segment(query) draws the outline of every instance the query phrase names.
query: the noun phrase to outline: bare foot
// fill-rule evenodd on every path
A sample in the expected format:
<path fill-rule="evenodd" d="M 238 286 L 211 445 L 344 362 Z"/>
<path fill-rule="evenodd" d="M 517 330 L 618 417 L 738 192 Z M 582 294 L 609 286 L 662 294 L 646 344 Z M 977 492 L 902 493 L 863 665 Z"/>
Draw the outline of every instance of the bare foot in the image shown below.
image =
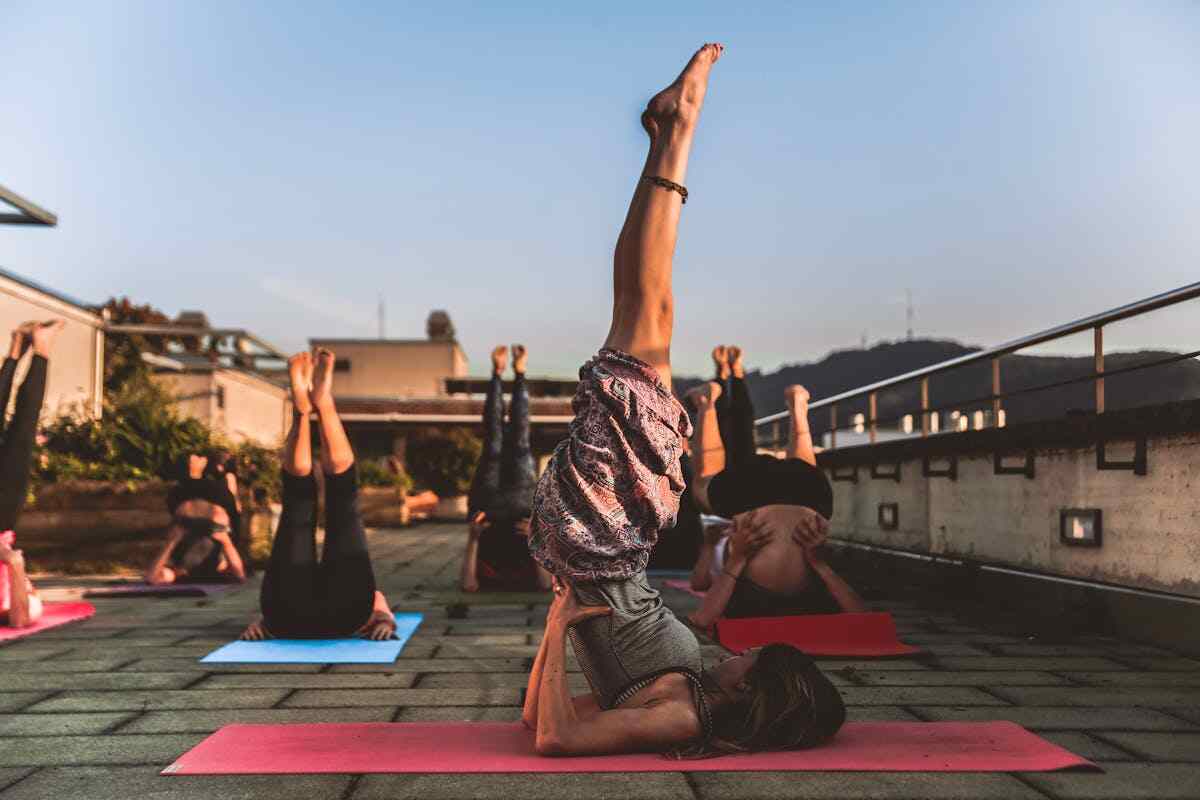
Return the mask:
<path fill-rule="evenodd" d="M 715 373 L 718 379 L 722 381 L 726 380 L 730 375 L 727 349 L 725 345 L 717 345 L 712 351 L 712 357 L 715 367 Z"/>
<path fill-rule="evenodd" d="M 13 329 L 11 336 L 10 350 L 8 356 L 9 358 L 18 359 L 22 356 L 30 341 L 30 335 L 38 323 L 34 322 L 26 322 Z"/>
<path fill-rule="evenodd" d="M 288 370 L 294 407 L 296 412 L 306 418 L 312 411 L 312 402 L 310 396 L 312 388 L 313 363 L 311 353 L 306 351 L 294 355 L 288 359 Z"/>
<path fill-rule="evenodd" d="M 679 125 L 691 127 L 696 124 L 706 91 L 711 68 L 724 52 L 724 45 L 716 43 L 707 43 L 696 52 L 677 79 L 670 85 L 652 98 L 642 116 L 642 123 L 652 141 L 657 140 L 660 134 L 667 133 Z"/>
<path fill-rule="evenodd" d="M 729 346 L 728 350 L 729 362 L 731 371 L 734 377 L 741 379 L 745 377 L 743 362 L 743 353 L 740 347 L 734 346 Z"/>
<path fill-rule="evenodd" d="M 336 360 L 333 352 L 325 348 L 318 348 L 315 352 L 315 362 L 313 372 L 312 389 L 310 395 L 313 406 L 318 412 L 334 408 L 334 401 L 332 392 L 333 370 Z"/>
<path fill-rule="evenodd" d="M 65 320 L 58 319 L 37 324 L 32 330 L 30 336 L 35 354 L 39 355 L 45 358 L 49 358 L 50 352 L 59 334 L 65 326 Z"/>
<path fill-rule="evenodd" d="M 497 375 L 501 375 L 506 368 L 508 351 L 506 347 L 502 346 L 496 346 L 491 353 L 491 357 L 493 368 L 493 374 Z"/>
<path fill-rule="evenodd" d="M 807 389 L 801 385 L 791 385 L 785 391 L 785 395 L 789 409 L 792 411 L 793 415 L 800 413 L 807 416 L 807 411 L 810 395 Z"/>
<path fill-rule="evenodd" d="M 722 387 L 717 383 L 713 381 L 708 381 L 693 388 L 687 392 L 686 396 L 691 402 L 697 411 L 701 411 L 713 405 L 723 392 Z"/>
<path fill-rule="evenodd" d="M 528 355 L 525 346 L 521 344 L 512 344 L 513 369 L 515 374 L 524 374 L 526 370 Z"/>

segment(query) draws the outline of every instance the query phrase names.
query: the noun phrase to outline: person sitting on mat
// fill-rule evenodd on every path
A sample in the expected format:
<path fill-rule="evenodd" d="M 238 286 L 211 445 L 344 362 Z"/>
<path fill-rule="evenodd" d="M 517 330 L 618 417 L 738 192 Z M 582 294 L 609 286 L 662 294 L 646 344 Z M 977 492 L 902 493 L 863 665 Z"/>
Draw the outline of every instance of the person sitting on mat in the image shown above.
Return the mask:
<path fill-rule="evenodd" d="M 720 44 L 706 44 L 692 58 L 676 81 L 652 99 L 641 118 L 651 146 L 614 254 L 614 304 L 612 325 L 602 350 L 582 367 L 568 437 L 557 447 L 537 486 L 531 520 L 530 550 L 539 563 L 555 576 L 555 593 L 528 683 L 522 721 L 535 732 L 534 749 L 541 755 L 581 755 L 655 751 L 682 757 L 815 746 L 832 737 L 844 722 L 845 708 L 838 692 L 809 657 L 794 647 L 777 643 L 735 656 L 706 671 L 697 638 L 667 607 L 647 579 L 644 565 L 660 531 L 673 526 L 683 487 L 679 453 L 691 426 L 685 411 L 671 393 L 669 348 L 673 325 L 672 262 L 681 207 L 687 194 L 682 182 L 710 70 L 724 50 Z M 572 699 L 566 672 L 566 643 L 569 639 L 592 693 Z"/>
<path fill-rule="evenodd" d="M 693 448 L 701 453 L 697 493 L 710 502 L 710 509 L 734 521 L 727 532 L 712 528 L 691 576 L 691 588 L 707 592 L 701 608 L 688 618 L 706 630 L 721 616 L 737 618 L 866 611 L 864 601 L 824 558 L 824 546 L 832 509 L 832 491 L 823 473 L 817 467 L 807 420 L 808 392 L 801 386 L 789 387 L 786 394 L 793 422 L 788 460 L 753 453 L 753 408 L 739 369 L 734 369 L 729 403 L 724 405 L 727 424 L 721 425 L 723 389 L 719 382 L 708 382 L 688 394 L 698 413 Z M 734 348 L 736 365 L 741 352 Z M 737 443 L 736 447 L 724 447 L 725 442 Z"/>
<path fill-rule="evenodd" d="M 533 561 L 528 551 L 529 517 L 537 476 L 531 445 L 529 397 L 526 381 L 527 350 L 523 345 L 513 344 L 512 349 L 514 379 L 508 425 L 504 424 L 502 375 L 506 367 L 507 351 L 502 345 L 492 351 L 493 372 L 484 407 L 484 440 L 482 454 L 473 479 L 468 500 L 468 539 L 462 565 L 461 588 L 466 592 L 507 590 L 526 591 L 549 590 L 551 576 Z"/>
<path fill-rule="evenodd" d="M 245 567 L 234 537 L 234 526 L 238 519 L 235 500 L 224 477 L 215 475 L 209 468 L 209 458 L 201 453 L 187 456 L 184 476 L 168 494 L 167 505 L 173 516 L 163 547 L 146 572 L 144 581 L 153 585 L 172 584 L 186 580 L 201 581 L 244 581 L 246 577 Z"/>
<path fill-rule="evenodd" d="M 0 444 L 0 625 L 18 628 L 31 626 L 42 616 L 43 604 L 27 574 L 23 552 L 15 547 L 15 529 L 26 500 L 34 444 L 45 393 L 49 356 L 55 340 L 65 324 L 61 319 L 47 322 L 32 322 L 21 325 L 12 332 L 9 354 L 0 368 L 0 428 L 7 409 L 18 364 L 27 350 L 32 349 L 28 369 L 18 392 L 13 415 L 3 432 L 3 440 Z"/>
<path fill-rule="evenodd" d="M 306 352 L 293 356 L 288 363 L 294 408 L 292 425 L 282 453 L 282 512 L 260 594 L 261 616 L 247 627 L 241 638 L 247 640 L 274 638 L 301 639 L 331 639 L 358 636 L 378 641 L 394 637 L 397 624 L 383 593 L 377 590 L 359 504 L 355 457 L 334 402 L 332 388 L 335 354 L 321 347 L 314 356 Z M 320 464 L 325 486 L 325 532 L 322 555 L 318 563 L 316 540 L 318 486 L 313 471 L 310 414 L 316 410 L 321 447 Z"/>

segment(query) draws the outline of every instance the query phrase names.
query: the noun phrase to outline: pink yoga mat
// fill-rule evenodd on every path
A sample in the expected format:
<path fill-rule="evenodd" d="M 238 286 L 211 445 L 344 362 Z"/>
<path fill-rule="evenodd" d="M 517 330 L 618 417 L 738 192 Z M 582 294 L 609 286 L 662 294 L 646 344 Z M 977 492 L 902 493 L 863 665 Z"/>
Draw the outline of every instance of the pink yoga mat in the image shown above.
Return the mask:
<path fill-rule="evenodd" d="M 96 612 L 92 604 L 85 602 L 65 602 L 61 603 L 45 603 L 43 613 L 39 620 L 29 627 L 15 628 L 0 624 L 0 641 L 7 641 L 21 638 L 68 623 L 89 618 Z"/>
<path fill-rule="evenodd" d="M 692 589 L 688 580 L 676 579 L 666 579 L 663 584 L 667 587 L 685 592 L 697 598 L 703 598 L 707 595 L 705 592 Z"/>
<path fill-rule="evenodd" d="M 871 722 L 847 723 L 831 744 L 809 750 L 765 753 L 680 761 L 653 754 L 581 757 L 540 757 L 533 751 L 534 736 L 519 723 L 380 723 L 224 726 L 161 772 L 165 775 L 356 773 L 517 773 L 756 771 L 860 771 L 981 772 L 1046 771 L 1094 765 L 1010 722 L 941 722 L 929 723 Z"/>
<path fill-rule="evenodd" d="M 841 613 L 826 615 L 810 615 L 732 619 L 721 619 L 716 623 L 717 637 L 720 644 L 733 652 L 777 642 L 791 644 L 811 655 L 852 657 L 857 656 L 873 657 L 907 655 L 920 652 L 919 648 L 898 641 L 894 620 L 889 613 Z"/>

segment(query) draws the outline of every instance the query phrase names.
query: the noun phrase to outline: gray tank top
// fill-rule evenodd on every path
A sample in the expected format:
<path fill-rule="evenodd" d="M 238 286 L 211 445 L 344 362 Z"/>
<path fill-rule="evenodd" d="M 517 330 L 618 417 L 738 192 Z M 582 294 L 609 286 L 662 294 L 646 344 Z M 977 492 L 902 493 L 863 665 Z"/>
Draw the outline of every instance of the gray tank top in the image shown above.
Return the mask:
<path fill-rule="evenodd" d="M 569 636 L 575 655 L 601 707 L 607 709 L 615 708 L 660 675 L 673 672 L 684 673 L 698 687 L 703 671 L 700 646 L 694 634 L 663 604 L 659 592 L 651 587 L 644 571 L 628 579 L 593 583 L 577 583 L 573 586 L 582 605 L 609 605 L 613 610 L 611 615 L 588 619 L 569 629 Z"/>

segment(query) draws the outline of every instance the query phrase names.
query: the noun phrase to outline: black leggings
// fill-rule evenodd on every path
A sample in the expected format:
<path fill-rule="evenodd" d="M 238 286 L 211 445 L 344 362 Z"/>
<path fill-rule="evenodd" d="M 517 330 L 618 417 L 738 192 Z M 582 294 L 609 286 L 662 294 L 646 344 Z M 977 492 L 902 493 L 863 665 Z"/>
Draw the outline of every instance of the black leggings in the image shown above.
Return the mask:
<path fill-rule="evenodd" d="M 26 498 L 33 447 L 41 409 L 44 399 L 48 362 L 43 356 L 33 355 L 25 378 L 18 392 L 14 414 L 3 434 L 3 440 L 0 444 L 0 531 L 15 529 Z M 17 359 L 6 358 L 0 369 L 0 427 L 11 395 Z"/>
<path fill-rule="evenodd" d="M 499 375 L 492 375 L 484 408 L 484 446 L 469 494 L 469 516 L 483 510 L 490 519 L 516 521 L 530 515 L 537 479 L 537 473 L 531 446 L 529 397 L 524 374 L 517 374 L 513 386 L 507 427 L 503 419 L 503 384 Z"/>
<path fill-rule="evenodd" d="M 283 472 L 283 509 L 262 588 L 260 600 L 265 624 L 271 635 L 284 638 L 338 638 L 352 635 L 368 621 L 372 613 L 376 586 L 358 502 L 356 469 L 352 466 L 344 473 L 325 476 L 325 538 L 322 558 L 318 564 L 316 550 L 317 482 L 312 474 L 300 478 Z"/>
<path fill-rule="evenodd" d="M 725 451 L 727 467 L 735 467 L 746 463 L 755 455 L 754 428 L 754 409 L 744 379 L 736 377 L 731 377 L 715 404 L 718 426 Z"/>

